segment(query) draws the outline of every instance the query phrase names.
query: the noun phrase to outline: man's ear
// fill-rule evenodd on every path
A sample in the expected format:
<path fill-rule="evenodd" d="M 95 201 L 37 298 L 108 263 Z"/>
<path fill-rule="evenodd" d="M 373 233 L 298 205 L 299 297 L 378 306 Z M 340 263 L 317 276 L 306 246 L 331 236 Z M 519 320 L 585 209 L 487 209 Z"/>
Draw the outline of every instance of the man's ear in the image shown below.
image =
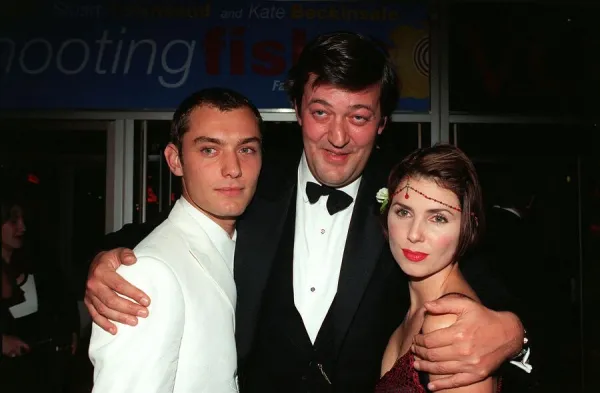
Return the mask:
<path fill-rule="evenodd" d="M 167 164 L 174 175 L 179 177 L 183 176 L 183 172 L 182 165 L 180 157 L 180 153 L 177 147 L 173 143 L 169 143 L 165 149 L 164 153 Z"/>
<path fill-rule="evenodd" d="M 387 124 L 389 117 L 384 117 L 380 122 L 377 132 L 378 135 L 381 135 Z"/>
<path fill-rule="evenodd" d="M 296 116 L 297 121 L 300 126 L 302 126 L 302 122 L 301 117 L 299 112 L 299 108 L 295 101 L 294 104 L 294 108 Z"/>

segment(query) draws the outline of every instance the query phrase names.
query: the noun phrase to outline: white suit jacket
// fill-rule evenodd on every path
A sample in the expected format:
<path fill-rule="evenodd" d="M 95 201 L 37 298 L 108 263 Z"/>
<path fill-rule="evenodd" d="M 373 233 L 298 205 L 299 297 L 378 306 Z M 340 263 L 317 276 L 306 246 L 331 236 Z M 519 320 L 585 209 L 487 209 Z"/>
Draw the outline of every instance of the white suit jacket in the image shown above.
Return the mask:
<path fill-rule="evenodd" d="M 134 285 L 146 292 L 151 298 L 148 318 L 140 318 L 137 327 L 118 324 L 118 333 L 114 336 L 93 324 L 89 353 L 94 368 L 94 393 L 161 393 L 166 392 L 189 393 L 208 393 L 237 392 L 235 329 L 236 288 L 233 277 L 234 242 L 224 230 L 181 197 L 175 205 L 168 218 L 133 250 L 138 258 L 136 265 L 119 267 L 117 272 Z"/>

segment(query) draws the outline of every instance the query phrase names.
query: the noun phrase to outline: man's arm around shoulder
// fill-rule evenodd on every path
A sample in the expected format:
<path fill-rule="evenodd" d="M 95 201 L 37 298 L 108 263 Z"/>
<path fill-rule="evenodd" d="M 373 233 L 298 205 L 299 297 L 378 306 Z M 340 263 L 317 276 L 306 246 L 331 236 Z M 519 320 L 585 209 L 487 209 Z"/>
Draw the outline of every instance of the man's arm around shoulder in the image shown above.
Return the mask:
<path fill-rule="evenodd" d="M 133 326 L 137 324 L 139 317 L 145 317 L 148 311 L 146 307 L 150 304 L 150 297 L 139 288 L 125 280 L 119 275 L 115 273 L 116 268 L 122 264 L 131 265 L 136 263 L 136 258 L 131 250 L 161 223 L 167 217 L 166 213 L 162 217 L 144 224 L 128 224 L 119 231 L 105 236 L 103 244 L 95 255 L 88 269 L 84 302 L 94 322 L 105 330 L 113 333 L 117 333 L 117 327 L 113 322 L 125 323 Z M 127 248 L 114 248 L 116 247 L 129 247 Z M 111 251 L 99 251 L 107 249 Z"/>
<path fill-rule="evenodd" d="M 445 314 L 437 315 L 427 314 L 422 327 L 422 332 L 425 334 L 431 333 L 438 330 L 450 327 L 456 322 L 457 316 L 453 314 Z M 481 381 L 466 386 L 442 390 L 439 392 L 450 393 L 494 393 L 496 386 L 496 380 L 495 382 L 491 376 Z M 451 377 L 451 375 L 443 375 L 429 374 L 429 380 L 434 381 Z"/>

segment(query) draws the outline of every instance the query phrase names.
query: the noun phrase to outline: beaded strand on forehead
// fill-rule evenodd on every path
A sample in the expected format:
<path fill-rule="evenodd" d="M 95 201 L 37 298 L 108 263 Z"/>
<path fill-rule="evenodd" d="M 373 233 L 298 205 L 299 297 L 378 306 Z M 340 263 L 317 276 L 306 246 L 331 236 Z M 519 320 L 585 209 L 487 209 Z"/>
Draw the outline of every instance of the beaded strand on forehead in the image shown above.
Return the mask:
<path fill-rule="evenodd" d="M 405 186 L 399 189 L 391 196 L 390 201 L 396 195 L 404 191 L 405 191 L 404 199 L 409 199 L 408 189 L 413 191 L 427 199 L 459 212 L 463 212 L 461 208 L 454 206 L 448 204 L 431 197 L 420 191 L 410 185 L 410 177 L 409 177 Z M 476 224 L 478 224 L 478 220 L 474 213 L 471 213 L 471 215 L 475 220 Z"/>
<path fill-rule="evenodd" d="M 427 195 L 411 186 L 410 185 L 410 178 L 408 178 L 405 186 L 397 190 L 392 196 L 392 198 L 396 195 L 400 193 L 405 190 L 405 193 L 404 198 L 409 200 L 409 196 L 408 191 L 409 189 L 417 193 L 427 199 L 435 202 L 462 213 L 462 209 L 458 207 L 452 206 L 448 204 L 431 197 L 427 196 Z"/>

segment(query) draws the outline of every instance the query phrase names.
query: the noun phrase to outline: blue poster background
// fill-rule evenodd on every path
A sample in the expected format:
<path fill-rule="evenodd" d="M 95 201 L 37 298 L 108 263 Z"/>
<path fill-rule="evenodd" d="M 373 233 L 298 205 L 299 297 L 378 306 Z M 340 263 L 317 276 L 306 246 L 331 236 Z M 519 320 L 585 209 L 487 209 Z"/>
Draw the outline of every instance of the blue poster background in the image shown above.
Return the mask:
<path fill-rule="evenodd" d="M 398 70 L 406 88 L 399 103 L 399 110 L 422 112 L 429 110 L 429 58 L 427 12 L 423 5 L 390 5 L 330 2 L 290 2 L 284 1 L 228 2 L 136 1 L 91 3 L 87 2 L 44 2 L 29 7 L 26 0 L 22 5 L 2 12 L 0 33 L 0 109 L 173 110 L 187 94 L 207 86 L 224 86 L 238 90 L 251 98 L 260 109 L 290 107 L 282 85 L 288 69 L 305 43 L 318 34 L 338 30 L 351 30 L 374 37 L 383 42 L 398 60 Z M 17 18 L 28 23 L 16 23 Z"/>

